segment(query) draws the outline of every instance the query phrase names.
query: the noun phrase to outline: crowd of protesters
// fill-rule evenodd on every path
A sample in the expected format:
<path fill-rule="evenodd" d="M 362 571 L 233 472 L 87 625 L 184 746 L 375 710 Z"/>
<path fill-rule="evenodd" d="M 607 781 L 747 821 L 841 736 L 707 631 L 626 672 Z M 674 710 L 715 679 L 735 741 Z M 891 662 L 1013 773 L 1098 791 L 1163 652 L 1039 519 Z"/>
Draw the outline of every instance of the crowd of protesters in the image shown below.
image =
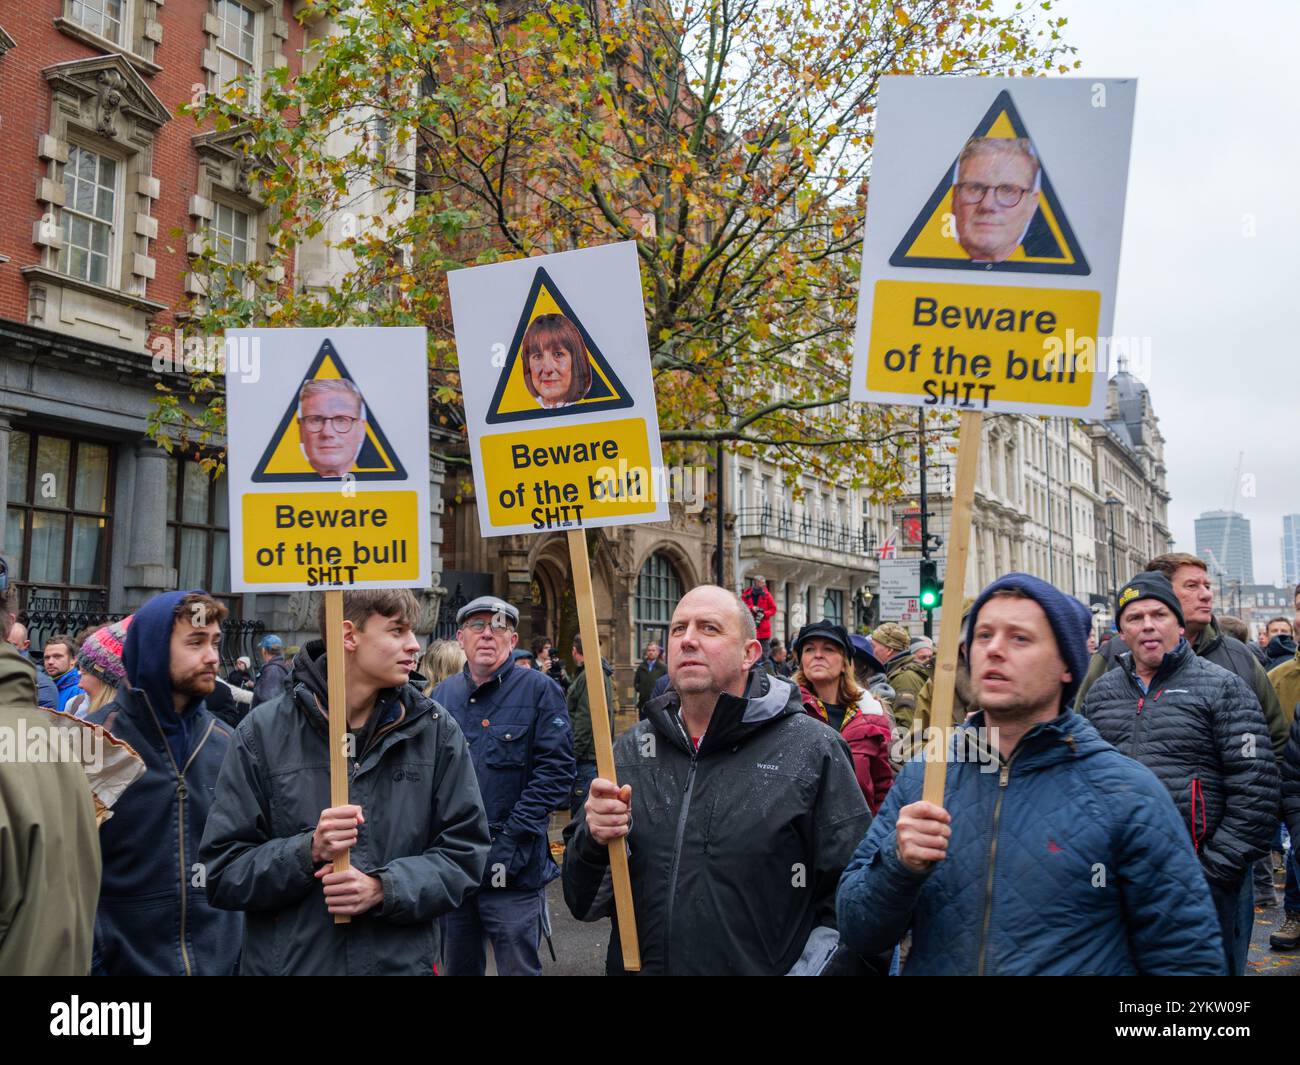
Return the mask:
<path fill-rule="evenodd" d="M 1284 923 L 1269 939 L 1275 950 L 1300 948 L 1300 886 L 1292 841 L 1300 830 L 1300 586 L 1294 618 L 1276 617 L 1248 644 L 1229 634 L 1234 619 L 1216 617 L 1206 563 L 1190 554 L 1155 557 L 1116 593 L 1113 630 L 1099 642 L 1093 615 L 1074 598 L 1027 574 L 1005 574 L 962 605 L 950 728 L 936 719 L 936 646 L 892 619 L 856 634 L 834 619 L 810 620 L 784 641 L 771 632 L 776 605 L 761 578 L 741 593 L 706 584 L 683 595 L 661 637 L 641 648 L 622 715 L 611 662 L 585 654 L 581 636 L 519 646 L 519 609 L 489 595 L 458 610 L 455 639 L 420 644 L 416 597 L 402 590 L 345 592 L 342 630 L 349 802 L 330 803 L 329 691 L 324 619 L 300 649 L 271 634 L 221 674 L 223 604 L 200 590 L 159 594 L 126 619 L 82 633 L 48 635 L 35 662 L 26 628 L 0 607 L 0 737 L 64 722 L 126 750 L 139 764 L 110 788 L 77 762 L 17 758 L 0 742 L 0 824 L 10 826 L 0 874 L 0 973 L 134 975 L 303 974 L 485 974 L 490 949 L 500 975 L 539 975 L 550 928 L 545 888 L 556 879 L 575 919 L 610 922 L 606 971 L 623 971 L 609 847 L 626 846 L 643 974 L 1243 974 L 1257 905 L 1277 906 L 1272 876 L 1285 870 Z M 591 714 L 599 690 L 613 735 L 616 781 L 600 774 Z M 927 765 L 938 757 L 947 765 L 942 805 L 922 798 Z M 558 847 L 550 826 L 557 810 L 569 818 Z"/>

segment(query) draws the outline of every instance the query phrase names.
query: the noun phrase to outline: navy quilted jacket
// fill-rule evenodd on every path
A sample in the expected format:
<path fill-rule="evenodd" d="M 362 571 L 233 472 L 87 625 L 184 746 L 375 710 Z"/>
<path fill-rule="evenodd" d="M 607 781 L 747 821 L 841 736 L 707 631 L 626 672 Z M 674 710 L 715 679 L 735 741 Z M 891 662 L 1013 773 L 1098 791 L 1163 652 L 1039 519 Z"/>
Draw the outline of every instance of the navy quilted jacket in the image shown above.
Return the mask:
<path fill-rule="evenodd" d="M 1144 694 L 1135 673 L 1132 653 L 1120 654 L 1117 667 L 1104 675 L 1090 689 L 1080 709 L 1108 743 L 1150 768 L 1167 788 L 1185 822 L 1208 879 L 1228 889 L 1238 883 L 1249 863 L 1267 854 L 1278 819 L 1279 790 L 1278 771 L 1263 713 L 1252 691 L 1238 676 L 1196 655 L 1185 640 L 1164 658 Z"/>
<path fill-rule="evenodd" d="M 1194 852 L 1166 790 L 1149 770 L 1114 750 L 1086 720 L 1068 711 L 1029 730 L 1005 762 L 976 739 L 983 712 L 956 733 L 943 802 L 952 815 L 948 857 L 923 874 L 912 873 L 898 859 L 895 831 L 899 808 L 921 800 L 924 763 L 909 761 L 841 879 L 836 905 L 841 939 L 863 956 L 889 949 L 911 927 L 913 938 L 905 975 L 1222 974 L 1224 963 L 1217 916 Z"/>

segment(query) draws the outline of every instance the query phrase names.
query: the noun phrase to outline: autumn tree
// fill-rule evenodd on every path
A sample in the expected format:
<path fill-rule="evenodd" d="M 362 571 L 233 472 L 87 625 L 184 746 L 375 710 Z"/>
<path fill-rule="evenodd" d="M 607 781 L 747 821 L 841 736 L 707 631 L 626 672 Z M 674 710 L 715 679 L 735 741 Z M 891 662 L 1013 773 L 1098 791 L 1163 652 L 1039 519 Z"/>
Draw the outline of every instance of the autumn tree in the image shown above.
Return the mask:
<path fill-rule="evenodd" d="M 296 80 L 272 71 L 254 109 L 238 90 L 204 100 L 194 110 L 201 121 L 245 129 L 244 149 L 257 159 L 283 161 L 258 169 L 261 195 L 275 210 L 281 255 L 320 234 L 351 261 L 347 278 L 329 291 L 285 291 L 262 277 L 256 295 L 201 308 L 207 329 L 233 324 L 418 323 L 432 326 L 430 369 L 435 422 L 459 432 L 459 380 L 446 298 L 445 271 L 464 265 L 628 239 L 638 246 L 662 435 L 672 460 L 718 446 L 776 462 L 789 477 L 808 472 L 886 492 L 898 485 L 912 410 L 848 403 L 848 378 L 877 89 L 886 74 L 1035 75 L 1066 69 L 1069 53 L 1048 3 L 996 12 L 989 0 L 803 0 L 645 0 L 482 4 L 435 0 L 308 0 L 301 18 L 327 18 L 336 30 L 315 40 Z M 355 217 L 357 189 L 384 190 L 387 208 Z M 190 420 L 174 397 L 163 401 L 159 423 Z M 328 134 L 351 131 L 347 151 L 327 150 Z"/>

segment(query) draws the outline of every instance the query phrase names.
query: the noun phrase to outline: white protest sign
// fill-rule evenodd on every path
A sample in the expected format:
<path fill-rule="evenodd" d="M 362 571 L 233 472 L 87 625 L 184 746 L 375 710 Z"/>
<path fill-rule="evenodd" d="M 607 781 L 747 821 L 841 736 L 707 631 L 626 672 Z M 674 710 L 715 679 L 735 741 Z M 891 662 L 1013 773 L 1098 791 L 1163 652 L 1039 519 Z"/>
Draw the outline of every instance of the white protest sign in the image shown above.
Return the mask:
<path fill-rule="evenodd" d="M 971 410 L 1100 417 L 1104 410 L 1107 359 L 1117 355 L 1111 335 L 1136 88 L 1136 81 L 1069 78 L 996 78 L 892 77 L 882 79 L 868 199 L 851 395 L 854 400 Z"/>
<path fill-rule="evenodd" d="M 241 373 L 241 360 L 227 360 L 228 468 L 232 591 L 250 592 L 430 586 L 430 541 L 427 346 L 424 328 L 341 327 L 240 330 L 227 332 L 227 344 L 256 351 L 258 374 Z"/>
<path fill-rule="evenodd" d="M 481 531 L 487 536 L 661 521 L 668 519 L 668 493 L 662 460 L 636 244 L 627 242 L 453 271 L 448 276 Z"/>

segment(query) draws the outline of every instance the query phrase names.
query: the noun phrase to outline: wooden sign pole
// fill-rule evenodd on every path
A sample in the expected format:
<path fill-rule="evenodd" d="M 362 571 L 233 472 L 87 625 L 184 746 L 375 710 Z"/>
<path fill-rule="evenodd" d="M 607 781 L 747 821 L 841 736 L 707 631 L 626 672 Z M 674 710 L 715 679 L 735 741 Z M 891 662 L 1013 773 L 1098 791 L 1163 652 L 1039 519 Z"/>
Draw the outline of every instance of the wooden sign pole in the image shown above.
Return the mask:
<path fill-rule="evenodd" d="M 941 620 L 939 644 L 935 656 L 934 693 L 930 716 L 931 736 L 940 739 L 927 741 L 925 747 L 927 754 L 922 797 L 926 801 L 942 806 L 947 770 L 947 731 L 952 723 L 958 648 L 961 641 L 961 614 L 969 549 L 972 503 L 982 435 L 983 411 L 963 411 L 961 415 L 953 508 L 948 540 L 948 556 L 943 591 L 944 608 Z"/>
<path fill-rule="evenodd" d="M 329 746 L 330 752 L 330 804 L 333 808 L 349 804 L 349 787 L 346 752 L 347 711 L 343 638 L 343 592 L 339 590 L 326 590 L 325 595 L 325 620 Z M 344 872 L 350 868 L 350 852 L 345 851 L 334 858 L 333 873 Z M 350 916 L 337 913 L 334 917 L 334 924 L 350 924 Z"/>
<path fill-rule="evenodd" d="M 617 784 L 611 733 L 603 679 L 603 670 L 585 530 L 578 528 L 569 530 L 567 534 L 583 650 L 598 776 Z M 626 837 L 615 840 L 609 846 L 610 865 L 624 970 L 640 971 L 641 963 L 626 848 Z"/>

